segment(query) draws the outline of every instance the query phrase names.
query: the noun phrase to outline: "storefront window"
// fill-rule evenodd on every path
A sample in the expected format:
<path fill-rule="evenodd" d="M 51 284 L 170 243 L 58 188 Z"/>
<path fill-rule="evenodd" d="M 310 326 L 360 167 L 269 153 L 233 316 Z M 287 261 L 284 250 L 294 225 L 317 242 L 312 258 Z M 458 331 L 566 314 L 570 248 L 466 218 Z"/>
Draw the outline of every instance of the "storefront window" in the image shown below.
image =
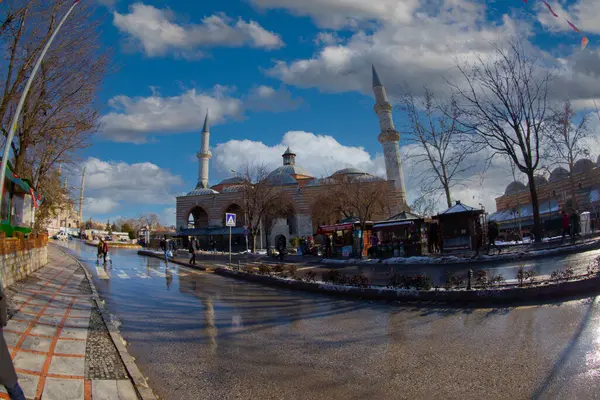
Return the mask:
<path fill-rule="evenodd" d="M 0 219 L 3 221 L 8 221 L 9 219 L 10 192 L 10 182 L 7 178 L 4 183 L 2 200 L 2 204 L 0 210 Z"/>
<path fill-rule="evenodd" d="M 12 213 L 11 223 L 13 226 L 17 226 L 21 227 L 23 226 L 24 198 L 24 194 L 14 194 L 12 201 Z"/>

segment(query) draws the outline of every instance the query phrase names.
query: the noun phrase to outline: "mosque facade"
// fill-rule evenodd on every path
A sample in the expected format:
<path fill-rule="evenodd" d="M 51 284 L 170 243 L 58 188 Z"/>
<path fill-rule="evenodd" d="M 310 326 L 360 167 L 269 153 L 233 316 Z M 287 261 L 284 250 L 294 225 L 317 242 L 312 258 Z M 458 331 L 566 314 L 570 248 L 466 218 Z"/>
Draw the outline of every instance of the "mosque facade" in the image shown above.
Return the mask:
<path fill-rule="evenodd" d="M 600 213 L 600 156 L 595 164 L 591 159 L 580 159 L 574 164 L 572 172 L 574 185 L 575 199 L 573 198 L 570 175 L 568 170 L 562 167 L 555 168 L 547 177 L 540 175 L 534 178 L 538 196 L 540 216 L 543 223 L 547 221 L 554 221 L 560 218 L 560 213 L 564 210 L 569 213 L 575 211 L 579 213 L 590 211 L 592 220 L 597 219 Z M 507 186 L 503 195 L 495 199 L 497 212 L 489 215 L 488 219 L 497 221 L 502 229 L 521 229 L 525 232 L 530 230 L 533 224 L 533 212 L 530 193 L 528 185 L 518 181 L 514 181 Z"/>
<path fill-rule="evenodd" d="M 372 71 L 375 102 L 374 110 L 378 117 L 380 129 L 378 140 L 382 144 L 386 170 L 386 179 L 380 178 L 354 168 L 346 168 L 338 170 L 329 178 L 319 179 L 313 176 L 310 171 L 296 163 L 296 154 L 288 147 L 282 156 L 282 165 L 268 174 L 268 184 L 280 186 L 281 190 L 287 193 L 292 200 L 293 214 L 277 221 L 267 239 L 262 232 L 257 240 L 257 248 L 262 248 L 268 241 L 271 245 L 283 235 L 287 243 L 290 238 L 312 236 L 320 224 L 313 216 L 312 208 L 319 193 L 327 188 L 327 181 L 331 178 L 346 178 L 368 185 L 373 182 L 384 180 L 389 186 L 389 215 L 382 215 L 380 219 L 384 219 L 408 210 L 399 145 L 400 135 L 395 128 L 392 116 L 392 107 L 388 100 L 386 91 L 374 67 Z M 232 229 L 233 247 L 238 249 L 245 248 L 244 227 L 248 225 L 243 208 L 244 203 L 241 177 L 232 177 L 224 180 L 213 186 L 209 186 L 210 134 L 209 117 L 207 111 L 201 136 L 200 150 L 197 154 L 199 164 L 198 181 L 194 189 L 185 195 L 176 198 L 176 227 L 179 236 L 197 236 L 203 247 L 208 247 L 209 243 L 217 248 L 225 248 L 228 244 L 229 229 L 225 225 L 225 214 L 231 212 L 236 214 L 236 227 Z"/>

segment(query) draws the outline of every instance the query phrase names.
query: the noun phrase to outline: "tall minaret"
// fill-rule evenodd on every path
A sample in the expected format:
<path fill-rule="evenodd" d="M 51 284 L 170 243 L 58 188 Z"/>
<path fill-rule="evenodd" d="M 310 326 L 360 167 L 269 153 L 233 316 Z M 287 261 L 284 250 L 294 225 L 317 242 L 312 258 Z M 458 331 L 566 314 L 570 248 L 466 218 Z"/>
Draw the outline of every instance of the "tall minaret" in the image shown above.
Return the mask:
<path fill-rule="evenodd" d="M 197 153 L 197 157 L 199 161 L 199 172 L 197 188 L 208 188 L 209 162 L 210 157 L 211 159 L 211 153 L 209 149 L 209 119 L 208 108 L 207 110 L 202 131 L 201 138 L 201 145 L 200 152 Z"/>
<path fill-rule="evenodd" d="M 378 117 L 381 132 L 378 137 L 379 142 L 382 144 L 385 161 L 387 179 L 395 181 L 395 186 L 399 192 L 401 206 L 406 207 L 406 193 L 404 181 L 401 157 L 400 158 L 399 144 L 400 134 L 395 128 L 392 117 L 392 107 L 388 100 L 385 88 L 382 84 L 376 71 L 373 65 L 372 69 L 373 81 L 373 90 L 376 102 L 374 109 Z"/>
<path fill-rule="evenodd" d="M 79 222 L 81 223 L 83 222 L 82 215 L 83 210 L 84 194 L 84 189 L 85 169 L 85 165 L 82 172 L 81 185 L 80 190 L 79 209 Z"/>

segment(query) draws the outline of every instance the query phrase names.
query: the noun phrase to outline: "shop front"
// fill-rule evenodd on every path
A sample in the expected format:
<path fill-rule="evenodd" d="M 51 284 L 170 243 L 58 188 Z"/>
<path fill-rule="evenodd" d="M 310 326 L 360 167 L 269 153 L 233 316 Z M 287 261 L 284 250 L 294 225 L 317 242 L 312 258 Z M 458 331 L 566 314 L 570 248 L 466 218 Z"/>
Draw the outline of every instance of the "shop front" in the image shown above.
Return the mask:
<path fill-rule="evenodd" d="M 320 226 L 316 233 L 318 235 L 329 236 L 331 240 L 332 254 L 333 257 L 355 257 L 361 254 L 362 248 L 362 255 L 367 255 L 368 243 L 368 239 L 371 232 L 370 228 L 372 224 L 368 222 L 367 230 L 363 233 L 358 222 L 342 222 L 338 224 Z"/>
<path fill-rule="evenodd" d="M 0 209 L 0 230 L 8 236 L 14 236 L 14 232 L 20 232 L 26 235 L 31 232 L 34 222 L 34 212 L 41 200 L 41 196 L 34 189 L 30 181 L 21 178 L 14 173 L 7 166 L 5 181 L 3 187 L 2 203 Z"/>
<path fill-rule="evenodd" d="M 442 246 L 442 251 L 463 250 L 474 250 L 476 245 L 477 237 L 477 223 L 481 224 L 481 232 L 484 230 L 482 218 L 484 214 L 483 210 L 474 208 L 457 201 L 455 205 L 441 213 L 437 217 L 440 223 Z"/>
<path fill-rule="evenodd" d="M 387 220 L 373 223 L 373 233 L 377 238 L 377 245 L 372 247 L 370 252 L 371 256 L 381 258 L 421 256 L 426 250 L 427 246 L 426 226 L 425 220 L 417 215 L 406 212 L 403 212 Z"/>

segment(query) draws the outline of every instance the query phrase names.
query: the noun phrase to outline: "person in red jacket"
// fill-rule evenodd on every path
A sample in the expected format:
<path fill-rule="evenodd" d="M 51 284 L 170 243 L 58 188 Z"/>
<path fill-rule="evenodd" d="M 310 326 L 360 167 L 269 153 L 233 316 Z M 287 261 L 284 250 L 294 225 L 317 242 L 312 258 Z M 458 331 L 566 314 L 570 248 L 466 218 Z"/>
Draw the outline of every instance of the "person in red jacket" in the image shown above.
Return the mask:
<path fill-rule="evenodd" d="M 107 241 L 104 241 L 103 246 L 103 256 L 104 264 L 106 264 L 108 251 L 108 246 Z"/>
<path fill-rule="evenodd" d="M 570 222 L 568 214 L 563 210 L 562 213 L 562 226 L 563 230 L 562 235 L 562 241 L 560 242 L 564 241 L 565 236 L 568 235 L 569 235 L 569 228 Z"/>

